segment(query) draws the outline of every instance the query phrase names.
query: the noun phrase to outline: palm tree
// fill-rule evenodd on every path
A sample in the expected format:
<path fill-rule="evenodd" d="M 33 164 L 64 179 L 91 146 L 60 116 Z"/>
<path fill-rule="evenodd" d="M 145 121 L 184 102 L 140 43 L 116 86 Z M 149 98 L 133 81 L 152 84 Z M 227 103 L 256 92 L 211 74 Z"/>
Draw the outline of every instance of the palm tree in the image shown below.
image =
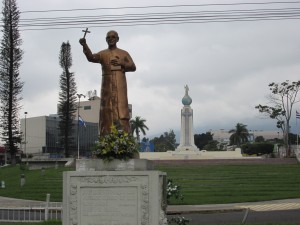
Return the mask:
<path fill-rule="evenodd" d="M 145 136 L 146 132 L 145 129 L 148 130 L 150 129 L 145 125 L 146 120 L 141 118 L 140 116 L 136 116 L 135 119 L 131 119 L 130 121 L 132 136 L 134 132 L 135 133 L 137 138 L 137 140 L 140 144 L 140 130 Z"/>
<path fill-rule="evenodd" d="M 233 134 L 230 137 L 230 144 L 233 145 L 237 145 L 239 148 L 241 144 L 248 141 L 249 133 L 246 127 L 248 125 L 245 125 L 241 123 L 237 123 L 236 128 L 231 130 L 228 132 Z"/>

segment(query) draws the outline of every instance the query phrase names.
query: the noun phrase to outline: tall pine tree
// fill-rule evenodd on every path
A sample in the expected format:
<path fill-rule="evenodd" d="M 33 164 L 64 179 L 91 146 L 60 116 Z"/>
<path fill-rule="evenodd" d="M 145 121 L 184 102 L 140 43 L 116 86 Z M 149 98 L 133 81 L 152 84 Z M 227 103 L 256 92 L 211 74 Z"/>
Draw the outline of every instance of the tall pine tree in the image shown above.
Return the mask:
<path fill-rule="evenodd" d="M 69 71 L 69 70 L 72 65 L 71 44 L 70 46 L 69 42 L 66 43 L 62 42 L 59 58 L 60 67 L 64 70 L 60 77 L 60 88 L 59 97 L 58 114 L 60 118 L 59 127 L 60 131 L 61 143 L 64 147 L 66 157 L 69 157 L 70 150 L 75 147 L 74 135 L 75 131 L 73 120 L 75 119 L 75 113 L 77 108 L 76 101 L 76 92 L 77 90 L 74 75 L 75 74 Z"/>
<path fill-rule="evenodd" d="M 0 54 L 0 80 L 1 118 L 2 138 L 5 143 L 7 151 L 10 152 L 12 164 L 16 164 L 16 154 L 19 149 L 19 144 L 21 140 L 19 125 L 19 114 L 21 97 L 20 96 L 23 87 L 23 83 L 20 79 L 19 70 L 23 53 L 20 47 L 22 41 L 18 29 L 20 13 L 17 6 L 16 0 L 3 0 L 2 18 L 3 26 L 2 31 L 3 37 L 1 41 Z"/>

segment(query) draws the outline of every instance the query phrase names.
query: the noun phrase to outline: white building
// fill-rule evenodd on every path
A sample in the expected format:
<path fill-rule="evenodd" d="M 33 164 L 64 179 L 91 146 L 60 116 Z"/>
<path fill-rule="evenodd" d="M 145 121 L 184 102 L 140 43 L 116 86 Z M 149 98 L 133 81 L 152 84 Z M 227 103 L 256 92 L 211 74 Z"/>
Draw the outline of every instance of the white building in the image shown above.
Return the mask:
<path fill-rule="evenodd" d="M 81 117 L 85 121 L 95 123 L 99 123 L 100 102 L 100 97 L 96 96 L 92 96 L 94 97 L 90 97 L 87 101 L 81 101 L 80 104 L 79 113 Z M 133 105 L 129 104 L 129 113 L 131 119 L 132 117 L 132 106 Z M 75 115 L 76 117 L 74 118 L 78 118 L 78 111 L 76 111 Z M 78 105 L 78 102 L 77 103 Z"/>
<path fill-rule="evenodd" d="M 24 153 L 28 154 L 45 153 L 59 153 L 63 154 L 64 151 L 59 138 L 59 131 L 58 126 L 59 122 L 59 118 L 56 113 L 51 115 L 27 118 L 21 119 L 21 123 L 22 141 L 21 149 Z M 80 101 L 79 113 L 81 117 L 86 123 L 86 127 L 79 127 L 79 147 L 81 155 L 87 155 L 90 149 L 95 143 L 98 139 L 98 128 L 100 105 L 100 98 L 97 96 L 93 96 L 87 101 Z M 78 113 L 77 109 L 75 113 L 74 128 L 75 129 L 73 138 L 75 143 L 71 151 L 77 154 L 78 147 L 77 144 L 77 123 Z M 130 116 L 131 118 L 132 106 L 133 105 L 129 105 Z"/>
<path fill-rule="evenodd" d="M 281 139 L 282 137 L 282 132 L 276 131 L 271 131 L 253 130 L 248 130 L 248 131 L 250 135 L 250 141 L 256 140 L 255 139 L 256 137 L 261 136 L 266 140 L 274 139 L 276 138 Z M 219 130 L 209 131 L 212 135 L 213 133 L 213 140 L 217 140 L 218 142 L 225 143 L 229 143 L 230 139 L 230 137 L 232 134 L 233 133 L 229 133 L 229 130 L 221 129 Z"/>
<path fill-rule="evenodd" d="M 59 128 L 58 130 L 59 118 L 53 114 L 52 116 L 44 116 L 27 118 L 25 123 L 25 118 L 21 119 L 21 131 L 23 136 L 22 141 L 21 150 L 26 154 L 46 153 L 59 154 L 63 154 L 64 150 L 59 138 Z M 98 139 L 98 124 L 94 123 L 86 122 L 86 127 L 80 126 L 79 129 L 79 143 L 80 155 L 85 155 L 89 154 L 89 150 L 95 143 Z M 70 151 L 71 154 L 76 155 L 78 150 L 77 141 L 77 120 L 74 120 L 74 132 L 73 134 L 74 144 Z"/>

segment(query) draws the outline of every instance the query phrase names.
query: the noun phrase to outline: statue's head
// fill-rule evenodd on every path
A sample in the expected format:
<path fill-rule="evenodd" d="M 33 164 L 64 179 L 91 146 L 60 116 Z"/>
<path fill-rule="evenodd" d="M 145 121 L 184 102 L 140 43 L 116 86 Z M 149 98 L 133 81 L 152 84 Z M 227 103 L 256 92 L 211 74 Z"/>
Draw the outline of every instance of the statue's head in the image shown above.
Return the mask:
<path fill-rule="evenodd" d="M 113 47 L 117 45 L 115 44 L 119 41 L 119 37 L 117 32 L 113 30 L 112 30 L 108 32 L 106 36 L 106 41 L 110 48 L 111 47 Z"/>

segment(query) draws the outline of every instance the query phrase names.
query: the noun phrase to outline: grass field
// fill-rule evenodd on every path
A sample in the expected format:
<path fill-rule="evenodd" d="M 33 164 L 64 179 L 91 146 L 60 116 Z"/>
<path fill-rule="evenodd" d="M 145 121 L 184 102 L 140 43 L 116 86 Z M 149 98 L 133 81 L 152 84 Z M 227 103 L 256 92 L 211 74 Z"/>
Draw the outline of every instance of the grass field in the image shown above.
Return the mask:
<path fill-rule="evenodd" d="M 300 198 L 300 164 L 292 165 L 179 165 L 158 166 L 156 169 L 167 172 L 169 179 L 172 179 L 175 184 L 181 186 L 184 201 L 172 200 L 170 204 L 203 204 L 241 202 L 258 201 L 278 199 L 296 198 Z M 43 175 L 40 170 L 23 170 L 17 165 L 16 167 L 10 167 L 0 168 L 0 180 L 5 180 L 6 188 L 0 190 L 0 196 L 44 201 L 47 193 L 51 193 L 51 201 L 62 201 L 62 175 L 63 171 L 70 170 L 65 168 L 51 169 L 45 169 L 45 174 Z M 26 184 L 20 188 L 20 174 L 25 174 L 26 180 Z"/>
<path fill-rule="evenodd" d="M 172 200 L 171 204 L 203 204 L 218 203 L 241 202 L 291 198 L 300 198 L 300 165 L 295 164 L 293 165 L 179 165 L 158 166 L 155 169 L 167 172 L 168 178 L 173 180 L 176 185 L 180 185 L 184 196 L 184 201 Z M 6 188 L 0 190 L 0 196 L 38 200 L 45 200 L 47 192 L 51 194 L 51 201 L 62 201 L 62 177 L 63 171 L 72 170 L 66 168 L 50 169 L 46 169 L 44 174 L 39 170 L 30 171 L 22 169 L 19 166 L 13 167 L 0 168 L 0 180 L 4 180 L 6 184 Z M 50 221 L 41 223 L 12 223 L 15 225 L 62 225 L 62 221 Z M 269 223 L 260 225 L 300 225 L 300 223 Z M 20 188 L 20 177 L 23 173 L 26 178 L 26 184 Z M 11 223 L 0 223 L 4 225 L 10 225 Z"/>
<path fill-rule="evenodd" d="M 47 192 L 51 194 L 51 201 L 62 201 L 62 175 L 63 171 L 70 170 L 69 168 L 45 169 L 44 175 L 41 170 L 26 170 L 20 169 L 19 165 L 18 165 L 14 167 L 6 167 L 0 169 L 0 180 L 4 180 L 6 188 L 4 189 L 0 189 L 0 196 L 16 198 L 45 201 Z M 21 173 L 25 175 L 26 183 L 22 188 L 20 185 L 20 179 Z"/>
<path fill-rule="evenodd" d="M 242 202 L 257 201 L 293 198 L 300 198 L 300 164 L 295 164 L 293 165 L 210 165 L 200 165 L 160 166 L 156 168 L 167 173 L 169 178 L 173 179 L 173 182 L 181 186 L 184 197 L 184 201 L 171 201 L 172 204 L 202 204 Z"/>
<path fill-rule="evenodd" d="M 1 225 L 13 225 L 11 224 L 16 225 L 62 225 L 62 222 L 60 221 L 47 221 L 49 222 L 35 223 L 1 223 Z M 300 225 L 300 221 L 299 223 L 265 223 L 257 224 L 247 223 L 247 225 Z M 236 224 L 221 224 L 224 225 L 238 225 Z M 174 224 L 169 224 L 172 225 Z"/>

